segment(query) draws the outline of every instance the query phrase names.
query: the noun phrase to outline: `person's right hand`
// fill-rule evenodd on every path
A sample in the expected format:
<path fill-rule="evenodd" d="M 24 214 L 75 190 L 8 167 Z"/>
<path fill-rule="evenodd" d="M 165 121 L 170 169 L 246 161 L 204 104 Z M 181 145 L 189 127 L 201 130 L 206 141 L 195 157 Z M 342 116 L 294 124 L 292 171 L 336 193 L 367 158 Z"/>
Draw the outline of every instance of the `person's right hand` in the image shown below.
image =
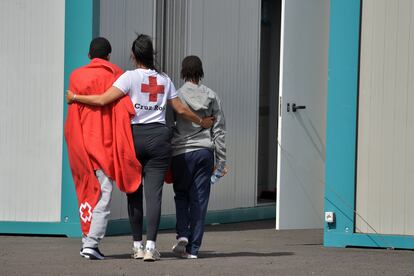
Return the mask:
<path fill-rule="evenodd" d="M 225 166 L 221 173 L 221 177 L 225 176 L 228 172 L 229 169 L 227 165 L 225 165 Z M 217 167 L 217 165 L 215 165 L 213 169 L 212 173 L 213 175 Z"/>
<path fill-rule="evenodd" d="M 201 126 L 202 127 L 206 129 L 211 128 L 213 126 L 215 119 L 216 118 L 212 116 L 210 117 L 206 117 L 202 118 L 202 120 L 200 124 Z"/>
<path fill-rule="evenodd" d="M 74 99 L 74 93 L 69 90 L 67 90 L 66 93 L 66 102 L 69 104 L 73 103 Z"/>
<path fill-rule="evenodd" d="M 229 168 L 226 166 L 228 165 L 226 165 L 223 170 L 222 173 L 222 177 L 226 175 L 228 172 Z"/>

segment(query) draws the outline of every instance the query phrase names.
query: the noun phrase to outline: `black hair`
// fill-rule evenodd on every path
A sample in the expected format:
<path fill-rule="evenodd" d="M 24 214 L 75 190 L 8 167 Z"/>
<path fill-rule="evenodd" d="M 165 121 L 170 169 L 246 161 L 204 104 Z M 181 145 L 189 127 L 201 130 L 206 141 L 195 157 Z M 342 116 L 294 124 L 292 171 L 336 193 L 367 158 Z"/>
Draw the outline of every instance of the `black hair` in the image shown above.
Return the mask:
<path fill-rule="evenodd" d="M 112 50 L 111 45 L 107 39 L 103 37 L 97 37 L 92 40 L 90 44 L 89 53 L 91 59 L 96 58 L 98 58 L 107 59 Z"/>
<path fill-rule="evenodd" d="M 132 48 L 131 50 L 136 62 L 141 65 L 145 66 L 146 68 L 154 70 L 160 73 L 160 71 L 155 64 L 155 54 L 151 37 L 147 35 L 143 34 L 139 34 L 135 40 L 133 41 Z"/>
<path fill-rule="evenodd" d="M 197 82 L 201 80 L 204 76 L 204 74 L 201 59 L 197 56 L 188 56 L 183 59 L 182 63 L 181 72 L 181 78 L 185 80 L 186 81 L 193 81 Z"/>

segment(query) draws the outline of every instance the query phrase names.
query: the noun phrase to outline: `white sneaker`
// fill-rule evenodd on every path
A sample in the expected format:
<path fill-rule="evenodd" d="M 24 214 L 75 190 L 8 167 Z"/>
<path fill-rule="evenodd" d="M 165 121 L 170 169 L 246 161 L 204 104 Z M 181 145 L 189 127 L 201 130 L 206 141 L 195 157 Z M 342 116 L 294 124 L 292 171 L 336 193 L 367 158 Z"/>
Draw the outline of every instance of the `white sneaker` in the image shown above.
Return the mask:
<path fill-rule="evenodd" d="M 141 247 L 133 247 L 133 252 L 132 257 L 135 259 L 143 259 L 145 254 L 145 249 L 143 245 L 139 246 Z"/>
<path fill-rule="evenodd" d="M 181 237 L 177 239 L 177 242 L 172 248 L 173 253 L 178 257 L 180 257 L 184 254 L 186 254 L 186 247 L 188 243 L 188 239 L 185 237 Z"/>
<path fill-rule="evenodd" d="M 143 259 L 145 261 L 152 262 L 160 259 L 161 256 L 159 252 L 155 249 L 146 249 L 145 252 Z"/>
<path fill-rule="evenodd" d="M 193 255 L 186 252 L 182 254 L 181 257 L 181 258 L 188 259 L 198 259 L 198 256 L 197 255 Z"/>

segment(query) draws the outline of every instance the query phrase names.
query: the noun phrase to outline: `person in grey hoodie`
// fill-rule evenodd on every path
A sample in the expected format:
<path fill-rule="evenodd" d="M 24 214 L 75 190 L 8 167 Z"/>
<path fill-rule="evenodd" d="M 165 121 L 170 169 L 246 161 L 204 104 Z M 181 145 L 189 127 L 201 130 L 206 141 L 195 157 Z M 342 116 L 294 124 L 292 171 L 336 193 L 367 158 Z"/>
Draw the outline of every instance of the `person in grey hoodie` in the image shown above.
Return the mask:
<path fill-rule="evenodd" d="M 177 91 L 179 99 L 200 117 L 211 116 L 215 117 L 215 121 L 211 129 L 204 129 L 190 121 L 177 117 L 172 139 L 172 163 L 173 187 L 175 194 L 177 243 L 173 246 L 173 251 L 178 257 L 194 259 L 197 257 L 204 233 L 204 226 L 210 193 L 211 182 L 210 181 L 213 170 L 219 165 L 225 165 L 226 157 L 225 134 L 226 136 L 225 121 L 220 100 L 216 93 L 199 82 L 204 76 L 201 60 L 196 56 L 187 56 L 182 62 L 181 77 L 185 80 L 185 84 Z M 222 176 L 227 172 L 227 167 L 223 168 Z"/>

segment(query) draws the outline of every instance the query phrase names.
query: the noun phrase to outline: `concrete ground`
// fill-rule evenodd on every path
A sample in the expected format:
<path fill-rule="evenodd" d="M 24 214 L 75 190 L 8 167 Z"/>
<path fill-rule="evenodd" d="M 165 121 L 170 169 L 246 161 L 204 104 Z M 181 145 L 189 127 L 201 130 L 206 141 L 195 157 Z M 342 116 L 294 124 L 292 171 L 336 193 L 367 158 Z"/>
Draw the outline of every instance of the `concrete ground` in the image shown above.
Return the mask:
<path fill-rule="evenodd" d="M 352 248 L 323 248 L 322 243 L 322 230 L 274 231 L 274 221 L 260 221 L 232 224 L 207 226 L 200 258 L 196 260 L 184 260 L 175 258 L 170 251 L 175 234 L 171 231 L 160 231 L 158 247 L 163 259 L 152 264 L 130 258 L 131 241 L 129 236 L 106 237 L 100 248 L 107 257 L 105 261 L 90 261 L 79 257 L 80 240 L 61 237 L 0 236 L 0 275 L 189 275 L 354 275 L 414 275 L 414 251 Z"/>

